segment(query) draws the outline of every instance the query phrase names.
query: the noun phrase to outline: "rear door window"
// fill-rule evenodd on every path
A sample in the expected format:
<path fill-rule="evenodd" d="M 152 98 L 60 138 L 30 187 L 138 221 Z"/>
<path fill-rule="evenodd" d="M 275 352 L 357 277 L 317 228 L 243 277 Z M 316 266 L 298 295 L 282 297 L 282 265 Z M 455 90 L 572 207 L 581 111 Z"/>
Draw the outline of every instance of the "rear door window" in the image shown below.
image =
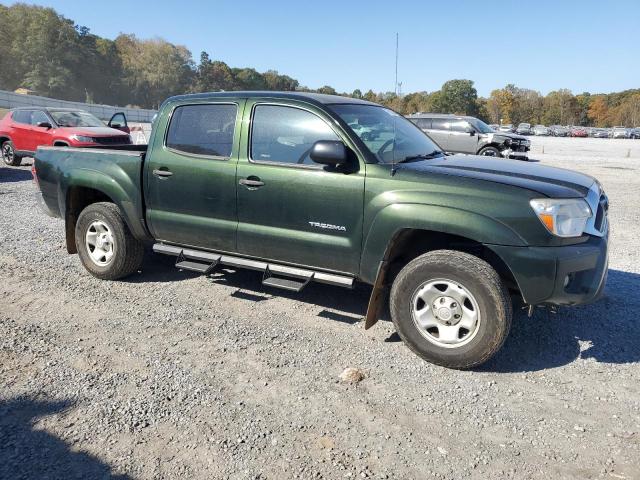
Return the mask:
<path fill-rule="evenodd" d="M 233 143 L 237 110 L 237 104 L 200 104 L 179 106 L 174 110 L 167 133 L 166 146 L 171 149 L 184 153 L 223 158 L 229 158 L 231 155 Z"/>
<path fill-rule="evenodd" d="M 450 127 L 450 123 L 451 123 L 449 119 L 441 118 L 433 118 L 431 124 L 432 122 L 432 124 L 431 128 L 435 130 L 442 130 L 449 131 Z"/>
<path fill-rule="evenodd" d="M 12 120 L 17 123 L 24 124 L 30 124 L 31 115 L 31 111 L 29 110 L 18 110 L 13 112 L 12 116 Z"/>
<path fill-rule="evenodd" d="M 423 118 L 419 118 L 414 120 L 414 122 L 419 128 L 424 129 L 432 129 L 431 125 L 432 123 L 431 119 Z"/>

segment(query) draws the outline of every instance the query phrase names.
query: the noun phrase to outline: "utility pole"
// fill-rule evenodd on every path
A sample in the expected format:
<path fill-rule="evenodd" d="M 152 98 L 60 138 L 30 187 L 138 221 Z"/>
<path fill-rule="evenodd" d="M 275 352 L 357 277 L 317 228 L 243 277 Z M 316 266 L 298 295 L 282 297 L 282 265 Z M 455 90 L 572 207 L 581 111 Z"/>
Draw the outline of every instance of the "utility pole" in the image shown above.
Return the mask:
<path fill-rule="evenodd" d="M 395 76 L 394 91 L 397 97 L 398 93 L 398 59 L 399 35 L 400 34 L 396 33 L 396 46 L 395 67 Z"/>

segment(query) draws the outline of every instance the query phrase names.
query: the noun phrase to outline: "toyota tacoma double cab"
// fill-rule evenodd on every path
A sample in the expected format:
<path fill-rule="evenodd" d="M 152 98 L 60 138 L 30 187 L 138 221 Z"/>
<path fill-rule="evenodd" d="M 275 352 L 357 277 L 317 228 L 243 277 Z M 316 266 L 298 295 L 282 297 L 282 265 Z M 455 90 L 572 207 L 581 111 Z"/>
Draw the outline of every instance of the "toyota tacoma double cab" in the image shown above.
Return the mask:
<path fill-rule="evenodd" d="M 496 158 L 445 155 L 427 135 L 398 113 L 371 102 L 335 96 L 301 93 L 255 92 L 224 92 L 171 97 L 161 107 L 148 145 L 123 150 L 39 147 L 32 170 L 42 206 L 48 214 L 64 219 L 67 252 L 78 253 L 82 264 L 95 278 L 117 280 L 140 270 L 146 244 L 159 254 L 175 256 L 177 268 L 209 274 L 219 267 L 246 268 L 262 272 L 264 285 L 298 292 L 312 281 L 349 288 L 358 282 L 373 286 L 364 322 L 367 329 L 375 324 L 387 299 L 395 328 L 408 347 L 425 360 L 451 368 L 471 368 L 486 361 L 499 350 L 509 332 L 512 316 L 512 298 L 528 305 L 576 305 L 596 300 L 604 288 L 607 273 L 608 201 L 597 180 L 577 172 Z"/>

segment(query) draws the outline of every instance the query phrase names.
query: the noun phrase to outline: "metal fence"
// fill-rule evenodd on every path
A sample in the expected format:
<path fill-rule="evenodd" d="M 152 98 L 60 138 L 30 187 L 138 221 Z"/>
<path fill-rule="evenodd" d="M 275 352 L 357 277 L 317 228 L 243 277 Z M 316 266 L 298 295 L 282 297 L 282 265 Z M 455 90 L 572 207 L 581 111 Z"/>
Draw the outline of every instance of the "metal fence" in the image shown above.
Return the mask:
<path fill-rule="evenodd" d="M 53 99 L 39 96 L 18 94 L 12 92 L 0 90 L 0 108 L 34 107 L 73 108 L 81 109 L 89 112 L 103 120 L 109 120 L 113 114 L 120 112 L 124 112 L 129 122 L 138 122 L 149 123 L 156 112 L 155 110 L 118 107 L 105 105 L 91 104 Z"/>

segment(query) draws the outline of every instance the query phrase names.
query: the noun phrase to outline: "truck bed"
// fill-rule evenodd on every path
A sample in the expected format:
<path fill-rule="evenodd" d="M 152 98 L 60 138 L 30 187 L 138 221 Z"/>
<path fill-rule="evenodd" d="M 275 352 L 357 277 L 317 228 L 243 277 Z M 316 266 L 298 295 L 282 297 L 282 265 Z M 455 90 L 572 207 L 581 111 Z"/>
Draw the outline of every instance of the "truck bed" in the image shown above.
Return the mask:
<path fill-rule="evenodd" d="M 142 192 L 142 174 L 147 145 L 133 145 L 125 147 L 93 148 L 39 147 L 36 153 L 34 163 L 45 209 L 50 215 L 63 218 L 68 210 L 67 203 L 72 202 L 77 198 L 84 198 L 93 191 L 100 191 L 121 208 L 129 227 L 136 236 L 143 237 L 147 234 L 144 222 L 144 202 Z"/>

